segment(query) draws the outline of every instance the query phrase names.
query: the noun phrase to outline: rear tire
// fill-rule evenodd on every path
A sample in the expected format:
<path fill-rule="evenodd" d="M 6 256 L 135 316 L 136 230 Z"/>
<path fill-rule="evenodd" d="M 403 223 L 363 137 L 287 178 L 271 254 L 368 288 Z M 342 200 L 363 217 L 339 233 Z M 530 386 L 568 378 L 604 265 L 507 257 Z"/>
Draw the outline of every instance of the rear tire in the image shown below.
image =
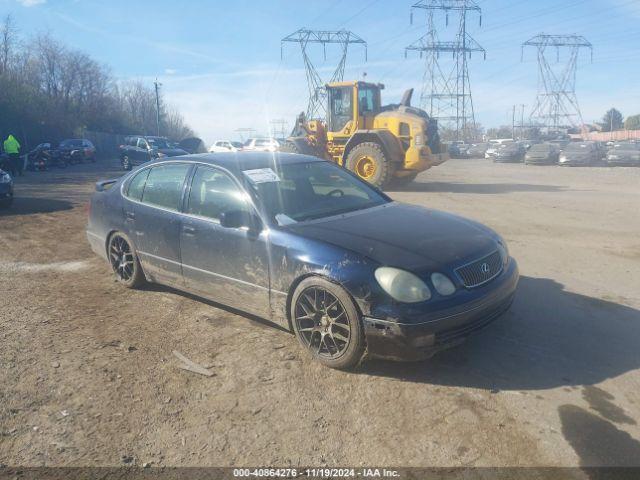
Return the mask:
<path fill-rule="evenodd" d="M 290 310 L 290 316 L 295 334 L 301 344 L 312 356 L 316 360 L 328 367 L 338 369 L 350 369 L 356 366 L 362 359 L 365 351 L 365 338 L 359 312 L 349 294 L 341 287 L 321 277 L 310 277 L 300 282 L 293 294 Z"/>
<path fill-rule="evenodd" d="M 146 280 L 132 242 L 123 232 L 115 232 L 109 239 L 107 250 L 108 259 L 117 281 L 126 287 L 131 289 L 138 288 L 145 284 Z"/>
<path fill-rule="evenodd" d="M 395 166 L 385 155 L 380 145 L 372 142 L 363 142 L 352 149 L 349 153 L 346 162 L 346 168 L 355 173 L 360 178 L 368 182 L 381 189 L 387 185 L 392 178 L 395 170 Z"/>
<path fill-rule="evenodd" d="M 291 141 L 286 141 L 283 145 L 279 147 L 278 151 L 284 153 L 290 153 L 308 155 L 316 157 L 323 158 L 318 149 L 312 146 L 305 142 L 302 144 Z"/>

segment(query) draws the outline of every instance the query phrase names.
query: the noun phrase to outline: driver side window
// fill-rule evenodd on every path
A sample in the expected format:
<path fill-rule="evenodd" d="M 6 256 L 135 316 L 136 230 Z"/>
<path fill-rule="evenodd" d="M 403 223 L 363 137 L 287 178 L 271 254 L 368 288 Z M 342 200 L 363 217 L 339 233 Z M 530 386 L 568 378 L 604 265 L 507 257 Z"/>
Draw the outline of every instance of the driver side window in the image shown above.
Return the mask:
<path fill-rule="evenodd" d="M 146 140 L 144 138 L 140 138 L 139 137 L 137 145 L 139 147 L 137 148 L 148 149 L 148 145 Z"/>
<path fill-rule="evenodd" d="M 251 211 L 246 199 L 246 193 L 238 187 L 236 183 L 225 173 L 219 170 L 212 168 L 199 166 L 194 175 L 191 188 L 187 211 L 190 214 L 219 221 L 222 213 L 232 211 Z"/>

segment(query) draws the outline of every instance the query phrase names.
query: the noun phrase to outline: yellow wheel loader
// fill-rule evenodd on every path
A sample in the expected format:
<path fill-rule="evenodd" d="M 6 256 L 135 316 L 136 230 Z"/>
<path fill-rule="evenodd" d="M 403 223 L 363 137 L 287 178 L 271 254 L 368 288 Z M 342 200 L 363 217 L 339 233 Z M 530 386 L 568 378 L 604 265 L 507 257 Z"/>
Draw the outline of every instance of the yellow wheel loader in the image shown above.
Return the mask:
<path fill-rule="evenodd" d="M 350 170 L 363 179 L 381 188 L 393 183 L 401 184 L 410 182 L 421 172 L 446 161 L 448 156 L 442 152 L 438 134 L 437 122 L 429 117 L 426 112 L 410 105 L 413 89 L 408 90 L 404 95 L 400 104 L 381 106 L 381 92 L 383 85 L 359 81 L 332 83 L 326 86 L 328 99 L 328 116 L 326 120 L 307 120 L 303 112 L 298 118 L 292 134 L 281 148 L 280 151 L 308 154 L 332 160 Z"/>

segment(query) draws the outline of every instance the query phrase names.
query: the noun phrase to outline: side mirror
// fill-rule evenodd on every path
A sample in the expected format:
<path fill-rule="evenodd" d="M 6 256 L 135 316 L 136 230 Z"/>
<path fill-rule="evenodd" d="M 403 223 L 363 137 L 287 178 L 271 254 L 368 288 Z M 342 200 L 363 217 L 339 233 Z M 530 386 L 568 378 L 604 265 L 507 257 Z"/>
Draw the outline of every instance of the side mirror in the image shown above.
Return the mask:
<path fill-rule="evenodd" d="M 233 211 L 222 212 L 220 219 L 220 226 L 227 228 L 239 228 L 246 227 L 254 231 L 262 229 L 262 224 L 259 218 L 251 213 L 243 210 L 231 210 Z"/>

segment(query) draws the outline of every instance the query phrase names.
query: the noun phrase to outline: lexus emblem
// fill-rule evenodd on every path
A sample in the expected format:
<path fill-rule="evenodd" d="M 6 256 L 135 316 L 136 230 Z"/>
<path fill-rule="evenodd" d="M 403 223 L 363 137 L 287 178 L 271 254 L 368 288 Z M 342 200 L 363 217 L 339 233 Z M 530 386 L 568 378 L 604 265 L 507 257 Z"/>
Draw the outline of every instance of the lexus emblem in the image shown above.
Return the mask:
<path fill-rule="evenodd" d="M 480 268 L 481 272 L 484 274 L 488 274 L 490 271 L 490 267 L 488 263 L 483 263 Z"/>

